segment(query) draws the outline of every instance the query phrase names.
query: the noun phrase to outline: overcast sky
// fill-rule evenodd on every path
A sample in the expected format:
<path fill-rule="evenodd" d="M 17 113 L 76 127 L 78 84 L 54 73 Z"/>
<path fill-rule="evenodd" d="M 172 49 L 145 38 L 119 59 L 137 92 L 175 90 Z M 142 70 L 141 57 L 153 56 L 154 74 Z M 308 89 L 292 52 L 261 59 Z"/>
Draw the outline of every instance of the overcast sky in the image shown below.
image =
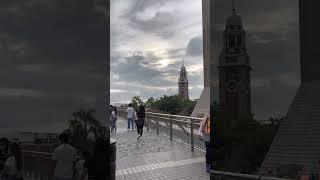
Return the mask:
<path fill-rule="evenodd" d="M 72 112 L 83 106 L 96 108 L 98 112 L 98 119 L 104 120 L 106 75 L 105 32 L 105 20 L 100 11 L 95 7 L 89 6 L 92 0 L 1 0 L 0 5 L 0 110 L 1 114 L 0 129 L 0 134 L 12 130 L 18 130 L 57 131 L 66 126 L 66 121 L 71 118 Z M 151 96 L 155 97 L 177 93 L 177 80 L 183 57 L 189 74 L 190 98 L 198 98 L 203 88 L 201 0 L 111 0 L 111 102 L 127 102 L 132 96 L 137 95 L 147 98 Z M 286 112 L 289 104 L 294 96 L 299 83 L 298 16 L 298 0 L 242 0 L 237 5 L 247 32 L 247 45 L 253 69 L 252 74 L 252 94 L 253 111 L 263 118 L 278 112 Z M 227 0 L 216 0 L 217 28 L 223 28 L 225 19 L 231 14 L 231 3 Z"/>
<path fill-rule="evenodd" d="M 188 72 L 190 95 L 191 98 L 197 98 L 201 92 L 203 87 L 202 62 L 202 46 L 201 5 L 200 1 L 184 1 L 174 0 L 170 1 L 158 0 L 149 0 L 145 1 L 137 0 L 120 0 L 111 2 L 111 102 L 115 103 L 120 102 L 126 102 L 130 101 L 132 96 L 138 95 L 145 99 L 149 97 L 158 97 L 165 94 L 169 95 L 177 93 L 177 82 L 180 68 L 184 57 Z"/>
<path fill-rule="evenodd" d="M 132 96 L 137 95 L 145 99 L 152 96 L 158 97 L 164 94 L 171 95 L 177 93 L 177 81 L 183 57 L 188 71 L 190 98 L 199 98 L 203 88 L 202 25 L 202 15 L 201 0 L 113 0 L 111 6 L 111 103 L 128 102 Z M 235 2 L 247 33 L 247 49 L 250 56 L 252 68 L 252 109 L 259 119 L 286 112 L 289 105 L 296 92 L 299 82 L 299 59 L 298 16 L 298 0 L 243 0 Z M 232 12 L 231 7 L 231 0 L 216 0 L 216 11 L 217 19 L 215 27 L 223 31 L 225 20 Z M 222 35 L 221 31 L 216 35 L 217 41 L 222 42 Z"/>
<path fill-rule="evenodd" d="M 103 120 L 103 113 L 105 102 L 105 64 L 106 60 L 105 20 L 100 11 L 92 6 L 90 0 L 80 0 L 76 3 L 72 0 L 1 0 L 0 5 L 0 94 L 0 110 L 1 114 L 0 127 L 0 134 L 8 131 L 17 130 L 50 131 L 56 132 L 66 127 L 66 122 L 72 117 L 71 113 L 82 107 L 96 107 L 99 120 Z"/>

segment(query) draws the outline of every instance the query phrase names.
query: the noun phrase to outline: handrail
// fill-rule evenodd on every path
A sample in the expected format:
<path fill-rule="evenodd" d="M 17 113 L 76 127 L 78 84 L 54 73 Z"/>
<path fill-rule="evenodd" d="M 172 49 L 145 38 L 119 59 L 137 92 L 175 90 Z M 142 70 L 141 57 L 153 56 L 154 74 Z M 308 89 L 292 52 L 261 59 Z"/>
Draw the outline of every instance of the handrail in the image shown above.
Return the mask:
<path fill-rule="evenodd" d="M 182 118 L 191 119 L 201 120 L 204 118 L 201 118 L 189 116 L 174 115 L 170 114 L 158 113 L 150 112 L 146 112 L 146 114 L 152 114 L 156 115 L 169 116 Z M 125 111 L 125 109 L 120 109 L 119 107 L 118 111 Z"/>
<path fill-rule="evenodd" d="M 271 177 L 259 175 L 242 174 L 238 173 L 227 172 L 221 171 L 211 170 L 210 173 L 214 175 L 222 176 L 224 177 L 235 178 L 240 179 L 238 178 L 249 180 L 291 180 L 293 179 L 281 178 Z"/>
<path fill-rule="evenodd" d="M 175 119 L 171 119 L 166 117 L 160 117 L 155 115 L 151 115 L 151 117 L 153 117 L 157 118 L 158 117 L 162 119 L 163 120 L 169 121 L 172 120 L 170 121 L 177 122 L 187 124 L 191 124 L 191 122 L 184 121 Z M 195 123 L 193 124 L 200 125 L 200 123 L 199 123 Z"/>
<path fill-rule="evenodd" d="M 159 113 L 150 112 L 146 112 L 146 117 L 147 121 L 154 123 L 156 125 L 157 133 L 158 135 L 159 133 L 159 122 L 168 123 L 170 139 L 171 142 L 174 138 L 173 137 L 173 130 L 177 128 L 179 128 L 190 138 L 189 140 L 191 148 L 192 153 L 193 152 L 195 147 L 195 141 L 197 141 L 194 136 L 197 136 L 194 132 L 195 128 L 197 128 L 200 126 L 200 122 L 204 119 L 200 118 L 188 116 L 175 115 Z M 125 109 L 118 109 L 119 115 L 125 117 Z M 149 125 L 149 123 L 147 123 L 147 128 Z M 176 126 L 178 127 L 172 127 L 174 126 L 172 125 Z"/>
<path fill-rule="evenodd" d="M 48 155 L 52 156 L 54 154 L 52 153 L 44 152 L 32 151 L 24 150 L 20 150 L 24 153 L 25 151 L 25 153 L 29 153 L 43 155 Z"/>
<path fill-rule="evenodd" d="M 35 154 L 42 155 L 53 156 L 53 153 L 44 152 L 36 151 L 22 150 L 21 151 L 22 153 L 26 153 Z M 78 155 L 74 157 L 79 158 L 81 157 Z"/>
<path fill-rule="evenodd" d="M 204 118 L 200 118 L 189 116 L 174 115 L 169 114 L 157 113 L 150 112 L 146 112 L 146 114 L 151 114 L 155 115 L 168 116 L 181 118 L 190 119 L 201 120 Z"/>

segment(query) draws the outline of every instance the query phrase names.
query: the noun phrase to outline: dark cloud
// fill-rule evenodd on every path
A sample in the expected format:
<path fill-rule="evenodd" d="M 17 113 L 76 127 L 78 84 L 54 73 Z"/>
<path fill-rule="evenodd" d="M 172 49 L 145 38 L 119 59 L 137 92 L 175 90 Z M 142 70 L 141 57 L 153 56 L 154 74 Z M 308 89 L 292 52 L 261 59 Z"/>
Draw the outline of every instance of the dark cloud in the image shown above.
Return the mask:
<path fill-rule="evenodd" d="M 125 16 L 129 17 L 134 16 L 136 16 L 136 14 L 145 10 L 150 7 L 155 6 L 159 6 L 163 5 L 170 0 L 139 0 L 133 0 L 133 6 L 130 7 L 127 13 L 125 13 Z"/>
<path fill-rule="evenodd" d="M 186 53 L 187 55 L 194 56 L 199 56 L 203 54 L 203 41 L 201 37 L 195 37 L 193 38 L 189 41 L 189 42 L 187 46 Z"/>
<path fill-rule="evenodd" d="M 106 63 L 106 43 L 105 16 L 94 9 L 92 0 L 28 0 L 24 1 L 20 0 L 10 1 L 1 1 L 0 20 L 1 27 L 0 32 L 0 51 L 1 65 L 0 76 L 1 85 L 0 108 L 5 120 L 0 122 L 0 128 L 19 128 L 23 122 L 28 122 L 29 126 L 34 128 L 47 126 L 67 120 L 70 114 L 82 106 L 91 106 L 97 108 L 99 120 L 104 120 Z"/>
<path fill-rule="evenodd" d="M 151 86 L 176 85 L 176 81 L 171 82 L 173 81 L 166 80 L 164 74 L 169 75 L 177 76 L 179 72 L 178 71 L 177 69 L 175 70 L 172 68 L 177 67 L 177 64 L 171 64 L 170 67 L 163 69 L 156 69 L 157 64 L 153 64 L 152 59 L 157 58 L 152 55 L 153 54 L 149 54 L 149 56 L 144 56 L 138 55 L 130 56 L 125 58 L 126 61 L 122 63 L 115 64 L 111 66 L 111 71 L 119 75 L 120 78 L 119 81 L 132 82 L 138 82 L 142 84 Z"/>
<path fill-rule="evenodd" d="M 182 23 L 181 19 L 177 16 L 177 12 L 168 10 L 172 5 L 169 4 L 175 1 L 165 0 L 152 0 L 148 1 L 144 0 L 136 0 L 131 2 L 127 4 L 133 4 L 123 13 L 122 17 L 128 20 L 129 27 L 139 30 L 144 33 L 153 34 L 160 37 L 164 39 L 169 39 L 174 37 L 178 33 L 184 30 L 186 26 L 185 25 L 181 27 L 177 27 L 177 24 Z M 144 14 L 146 17 L 142 18 L 140 14 Z M 151 9 L 153 9 L 153 12 L 146 12 Z M 162 10 L 161 7 L 166 7 Z"/>
<path fill-rule="evenodd" d="M 132 16 L 131 20 L 133 24 L 131 25 L 136 25 L 136 27 L 141 29 L 142 30 L 147 31 L 151 31 L 153 32 L 159 30 L 159 28 L 162 28 L 166 26 L 173 25 L 171 24 L 175 22 L 175 17 L 172 13 L 166 12 L 158 12 L 150 19 L 146 20 L 142 20 L 134 16 Z"/>

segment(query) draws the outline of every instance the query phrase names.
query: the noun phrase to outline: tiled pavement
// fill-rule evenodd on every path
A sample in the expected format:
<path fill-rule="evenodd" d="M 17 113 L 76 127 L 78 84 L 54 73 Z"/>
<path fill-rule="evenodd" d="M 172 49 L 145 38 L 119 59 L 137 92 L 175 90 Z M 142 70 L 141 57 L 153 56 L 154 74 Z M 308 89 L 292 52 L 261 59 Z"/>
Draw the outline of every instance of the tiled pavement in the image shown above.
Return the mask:
<path fill-rule="evenodd" d="M 179 142 L 175 141 L 171 142 L 168 137 L 161 134 L 157 135 L 154 129 L 150 129 L 147 133 L 145 127 L 142 139 L 136 140 L 137 134 L 136 130 L 126 130 L 126 121 L 119 119 L 117 123 L 118 128 L 117 133 L 111 134 L 111 137 L 117 140 L 117 179 L 122 180 L 129 180 L 134 179 L 141 180 L 150 179 L 155 180 L 159 179 L 168 180 L 182 179 L 187 180 L 206 180 L 210 179 L 209 174 L 204 171 L 205 160 L 204 157 L 204 153 L 196 150 L 192 153 L 189 147 Z"/>

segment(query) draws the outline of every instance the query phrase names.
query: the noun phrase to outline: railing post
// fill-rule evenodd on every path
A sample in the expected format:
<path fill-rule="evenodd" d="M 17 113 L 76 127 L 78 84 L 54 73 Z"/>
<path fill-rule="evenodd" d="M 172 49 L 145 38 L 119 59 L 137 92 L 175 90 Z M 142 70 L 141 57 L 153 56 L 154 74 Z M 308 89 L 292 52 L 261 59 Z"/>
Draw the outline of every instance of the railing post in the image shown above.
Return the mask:
<path fill-rule="evenodd" d="M 190 138 L 191 142 L 191 151 L 194 152 L 194 132 L 193 134 L 194 124 L 192 117 L 190 120 L 190 134 L 191 140 Z"/>
<path fill-rule="evenodd" d="M 159 135 L 159 116 L 157 114 L 156 123 L 157 135 Z"/>
<path fill-rule="evenodd" d="M 149 129 L 149 126 L 150 118 L 149 114 L 146 114 L 147 118 L 145 122 L 146 123 L 147 131 L 148 133 Z"/>
<path fill-rule="evenodd" d="M 171 142 L 173 138 L 173 134 L 172 130 L 173 132 L 172 125 L 172 120 L 171 113 L 169 117 L 171 118 L 169 118 L 170 120 L 170 140 Z"/>

